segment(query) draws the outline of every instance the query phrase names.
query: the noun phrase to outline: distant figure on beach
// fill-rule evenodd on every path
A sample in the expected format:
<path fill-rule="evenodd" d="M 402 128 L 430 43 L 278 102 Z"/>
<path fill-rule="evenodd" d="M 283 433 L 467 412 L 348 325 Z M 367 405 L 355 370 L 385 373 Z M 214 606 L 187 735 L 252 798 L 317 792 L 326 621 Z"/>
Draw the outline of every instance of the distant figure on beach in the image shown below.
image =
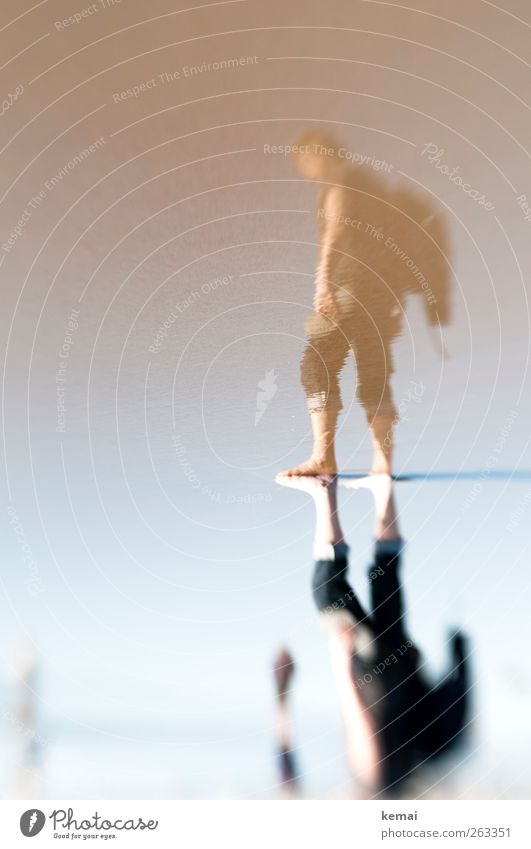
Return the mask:
<path fill-rule="evenodd" d="M 41 736 L 38 731 L 39 725 L 39 700 L 38 695 L 40 666 L 38 654 L 33 643 L 25 636 L 20 642 L 15 653 L 11 670 L 14 678 L 14 705 L 12 711 L 7 710 L 5 715 L 10 721 L 13 738 L 17 740 L 17 753 L 14 759 L 13 794 L 15 798 L 27 799 L 42 798 L 43 764 L 44 749 Z"/>
<path fill-rule="evenodd" d="M 366 612 L 347 578 L 349 547 L 344 539 L 337 508 L 337 476 L 277 476 L 277 483 L 308 493 L 313 499 L 316 512 L 314 551 L 313 597 L 325 625 L 346 735 L 347 758 L 354 778 L 368 796 L 396 797 L 403 794 L 405 786 L 421 768 L 457 748 L 467 727 L 470 685 L 466 641 L 462 633 L 454 631 L 449 638 L 450 661 L 446 674 L 436 683 L 429 682 L 419 651 L 409 635 L 402 589 L 401 570 L 404 542 L 400 533 L 391 477 L 383 474 L 341 481 L 348 488 L 370 488 L 375 501 L 375 545 L 373 561 L 369 567 L 370 612 Z"/>
<path fill-rule="evenodd" d="M 408 292 L 421 295 L 428 323 L 440 334 L 440 327 L 449 322 L 451 277 L 448 259 L 448 243 L 444 222 L 429 198 L 410 189 L 391 187 L 387 179 L 368 167 L 351 165 L 352 155 L 332 137 L 320 131 L 308 131 L 293 145 L 296 167 L 305 177 L 320 184 L 322 188 L 318 211 L 320 234 L 320 251 L 315 283 L 314 314 L 309 316 L 305 326 L 308 342 L 301 364 L 301 379 L 306 394 L 314 441 L 311 458 L 285 473 L 291 475 L 335 474 L 337 470 L 334 442 L 338 415 L 342 407 L 339 385 L 339 375 L 350 351 L 354 354 L 357 370 L 357 396 L 364 409 L 373 438 L 373 473 L 391 472 L 394 428 L 398 420 L 389 382 L 393 369 L 391 344 L 400 332 Z"/>
<path fill-rule="evenodd" d="M 276 700 L 276 734 L 279 775 L 283 793 L 291 797 L 296 794 L 298 781 L 297 768 L 293 747 L 293 737 L 292 718 L 290 710 L 290 696 L 291 686 L 295 670 L 295 664 L 290 653 L 286 648 L 282 646 L 275 657 L 273 669 Z"/>

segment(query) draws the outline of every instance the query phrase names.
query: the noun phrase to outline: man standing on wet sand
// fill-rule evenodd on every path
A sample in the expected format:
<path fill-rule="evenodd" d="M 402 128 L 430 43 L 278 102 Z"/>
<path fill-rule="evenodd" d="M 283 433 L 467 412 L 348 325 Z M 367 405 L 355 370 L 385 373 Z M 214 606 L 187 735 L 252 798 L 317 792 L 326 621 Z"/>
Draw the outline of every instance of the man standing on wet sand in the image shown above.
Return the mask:
<path fill-rule="evenodd" d="M 305 321 L 308 342 L 301 364 L 301 379 L 306 394 L 314 441 L 311 458 L 284 473 L 290 475 L 336 474 L 337 470 L 334 442 L 338 416 L 342 407 L 338 376 L 350 352 L 354 354 L 357 370 L 357 396 L 365 411 L 373 440 L 373 473 L 391 473 L 393 431 L 398 419 L 389 382 L 393 370 L 391 344 L 400 332 L 407 293 L 417 293 L 422 296 L 428 323 L 437 330 L 449 321 L 450 276 L 446 235 L 442 220 L 427 199 L 408 189 L 390 187 L 387 181 L 368 167 L 350 165 L 344 149 L 334 138 L 320 132 L 311 131 L 303 135 L 294 147 L 296 167 L 305 177 L 321 184 L 323 188 L 319 204 L 320 250 L 315 284 L 314 313 Z"/>

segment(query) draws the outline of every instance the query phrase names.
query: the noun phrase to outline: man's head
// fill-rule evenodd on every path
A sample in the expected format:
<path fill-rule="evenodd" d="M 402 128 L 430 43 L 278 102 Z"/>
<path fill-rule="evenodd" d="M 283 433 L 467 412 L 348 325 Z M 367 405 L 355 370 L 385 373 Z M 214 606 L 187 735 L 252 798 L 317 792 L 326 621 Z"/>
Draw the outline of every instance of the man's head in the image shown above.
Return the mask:
<path fill-rule="evenodd" d="M 344 172 L 347 165 L 346 161 L 340 157 L 339 153 L 341 146 L 334 137 L 319 129 L 311 129 L 303 133 L 297 140 L 294 147 L 294 156 L 296 167 L 307 179 L 319 181 L 341 182 L 341 176 Z"/>

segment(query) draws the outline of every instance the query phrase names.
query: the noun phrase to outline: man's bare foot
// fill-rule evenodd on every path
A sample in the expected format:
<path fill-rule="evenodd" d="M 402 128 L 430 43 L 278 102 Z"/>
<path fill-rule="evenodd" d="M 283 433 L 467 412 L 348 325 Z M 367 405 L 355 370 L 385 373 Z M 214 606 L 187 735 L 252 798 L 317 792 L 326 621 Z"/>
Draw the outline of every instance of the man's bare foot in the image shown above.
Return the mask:
<path fill-rule="evenodd" d="M 281 473 L 276 476 L 275 481 L 279 484 L 286 487 L 296 489 L 305 492 L 314 497 L 328 489 L 335 489 L 337 486 L 337 477 L 334 475 L 318 475 L 314 476 L 306 475 L 290 475 L 286 473 Z"/>
<path fill-rule="evenodd" d="M 294 476 L 306 476 L 333 475 L 337 474 L 337 466 L 334 443 L 338 414 L 338 409 L 316 409 L 311 411 L 310 418 L 313 437 L 312 453 L 308 460 L 291 469 L 284 471 L 283 474 Z"/>
<path fill-rule="evenodd" d="M 320 459 L 312 457 L 309 460 L 291 469 L 282 472 L 281 474 L 285 476 L 308 476 L 337 475 L 337 466 L 335 458 L 329 459 Z"/>

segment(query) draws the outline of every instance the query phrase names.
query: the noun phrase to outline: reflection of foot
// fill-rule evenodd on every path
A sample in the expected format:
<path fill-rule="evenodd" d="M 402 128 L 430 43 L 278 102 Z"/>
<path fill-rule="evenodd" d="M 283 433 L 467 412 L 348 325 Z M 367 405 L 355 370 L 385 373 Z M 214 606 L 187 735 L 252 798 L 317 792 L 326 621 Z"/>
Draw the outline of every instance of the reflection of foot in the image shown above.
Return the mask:
<path fill-rule="evenodd" d="M 385 516 L 392 499 L 393 493 L 393 480 L 390 474 L 371 474 L 365 477 L 350 479 L 340 479 L 341 486 L 348 489 L 367 489 L 371 491 L 374 498 L 376 513 L 380 516 Z"/>
<path fill-rule="evenodd" d="M 285 473 L 281 473 L 276 476 L 275 481 L 279 484 L 286 487 L 300 490 L 309 494 L 315 496 L 327 489 L 335 489 L 337 486 L 337 477 L 334 475 L 297 475 Z"/>
<path fill-rule="evenodd" d="M 308 476 L 337 475 L 337 467 L 335 459 L 319 459 L 311 456 L 309 460 L 291 469 L 285 471 L 280 474 L 290 476 Z"/>
<path fill-rule="evenodd" d="M 372 491 L 375 498 L 377 494 L 391 493 L 393 481 L 391 475 L 383 473 L 374 473 L 372 472 L 364 477 L 354 478 L 340 478 L 340 486 L 349 489 L 368 489 Z"/>

